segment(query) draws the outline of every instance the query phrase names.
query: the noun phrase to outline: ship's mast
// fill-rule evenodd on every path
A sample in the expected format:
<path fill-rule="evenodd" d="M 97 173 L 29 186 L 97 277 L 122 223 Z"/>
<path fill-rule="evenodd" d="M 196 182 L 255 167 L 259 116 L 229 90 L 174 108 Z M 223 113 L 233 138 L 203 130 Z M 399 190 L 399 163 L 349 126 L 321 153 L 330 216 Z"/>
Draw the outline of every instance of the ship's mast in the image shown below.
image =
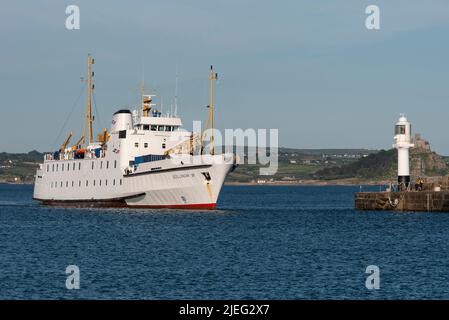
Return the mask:
<path fill-rule="evenodd" d="M 210 135 L 210 142 L 209 147 L 211 156 L 212 155 L 214 155 L 214 147 L 213 126 L 213 107 L 214 109 L 213 102 L 213 81 L 218 79 L 218 74 L 213 72 L 213 67 L 211 64 L 210 71 L 209 79 L 210 81 L 210 94 L 209 115 Z"/>
<path fill-rule="evenodd" d="M 94 64 L 94 60 L 90 54 L 88 54 L 88 93 L 87 108 L 88 136 L 88 144 L 90 145 L 93 141 L 93 132 L 92 125 L 93 119 L 92 115 L 91 100 L 92 91 L 94 87 L 92 83 L 92 79 L 93 73 L 91 69 L 92 64 Z"/>

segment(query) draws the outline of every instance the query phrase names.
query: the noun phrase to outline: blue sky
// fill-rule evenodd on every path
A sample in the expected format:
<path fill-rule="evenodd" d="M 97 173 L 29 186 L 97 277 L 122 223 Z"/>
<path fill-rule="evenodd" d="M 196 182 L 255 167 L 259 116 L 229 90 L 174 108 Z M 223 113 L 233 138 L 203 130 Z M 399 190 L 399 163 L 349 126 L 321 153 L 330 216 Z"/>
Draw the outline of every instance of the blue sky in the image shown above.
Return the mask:
<path fill-rule="evenodd" d="M 187 128 L 191 128 L 193 120 L 205 119 L 208 100 L 208 68 L 211 63 L 221 76 L 216 88 L 216 126 L 220 128 L 279 128 L 280 146 L 304 148 L 390 148 L 393 142 L 393 125 L 401 112 L 406 113 L 415 131 L 427 138 L 437 152 L 449 155 L 449 40 L 449 1 L 373 0 L 256 1 L 251 0 L 203 1 L 19 1 L 2 3 L 0 14 L 0 151 L 25 152 L 34 149 L 42 151 L 52 149 L 62 141 L 67 131 L 81 132 L 85 98 L 79 103 L 55 146 L 55 140 L 81 89 L 80 77 L 86 74 L 86 57 L 89 52 L 95 56 L 96 101 L 100 113 L 96 115 L 98 125 L 109 127 L 111 115 L 116 109 L 136 103 L 143 64 L 147 88 L 156 88 L 163 98 L 166 111 L 173 100 L 176 70 L 179 75 L 179 112 Z M 65 7 L 71 4 L 79 5 L 81 13 L 81 29 L 69 31 L 65 27 Z M 365 7 L 371 4 L 380 6 L 381 30 L 373 31 L 365 29 Z"/>

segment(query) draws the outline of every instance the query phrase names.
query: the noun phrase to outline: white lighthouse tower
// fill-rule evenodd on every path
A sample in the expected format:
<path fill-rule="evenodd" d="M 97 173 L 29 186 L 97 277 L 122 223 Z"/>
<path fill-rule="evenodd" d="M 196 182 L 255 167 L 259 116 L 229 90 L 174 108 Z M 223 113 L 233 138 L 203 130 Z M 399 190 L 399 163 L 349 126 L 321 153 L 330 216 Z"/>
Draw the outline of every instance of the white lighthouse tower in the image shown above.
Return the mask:
<path fill-rule="evenodd" d="M 395 126 L 395 137 L 394 135 L 395 144 L 392 146 L 398 150 L 398 184 L 408 186 L 410 182 L 410 175 L 409 152 L 409 148 L 414 147 L 414 144 L 411 143 L 411 124 L 407 120 L 404 114 L 401 114 L 399 119 Z"/>

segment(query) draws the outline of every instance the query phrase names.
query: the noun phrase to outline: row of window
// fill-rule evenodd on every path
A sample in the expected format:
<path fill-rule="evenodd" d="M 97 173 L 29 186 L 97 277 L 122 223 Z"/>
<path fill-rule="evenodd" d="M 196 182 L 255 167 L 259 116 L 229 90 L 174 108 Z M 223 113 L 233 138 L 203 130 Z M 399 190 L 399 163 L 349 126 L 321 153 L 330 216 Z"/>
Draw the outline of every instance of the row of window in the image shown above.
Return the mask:
<path fill-rule="evenodd" d="M 139 147 L 139 143 L 137 142 L 136 141 L 134 145 L 137 149 Z M 144 148 L 148 148 L 148 143 L 144 143 Z"/>
<path fill-rule="evenodd" d="M 166 131 L 170 132 L 175 130 L 176 128 L 176 126 L 163 125 L 152 125 L 142 124 L 137 126 L 137 129 L 143 130 L 160 131 Z"/>
<path fill-rule="evenodd" d="M 139 144 L 140 143 L 136 142 L 135 141 L 134 145 L 137 149 L 139 146 Z M 164 143 L 162 143 L 162 148 L 164 149 L 166 148 L 166 144 Z M 148 148 L 148 143 L 144 143 L 144 148 Z"/>
<path fill-rule="evenodd" d="M 73 181 L 72 180 L 70 184 L 69 181 L 65 181 L 65 185 L 63 181 L 57 182 L 59 181 L 53 181 L 55 182 L 51 182 L 51 188 L 58 188 L 58 184 L 60 188 L 63 188 L 65 186 L 67 189 L 69 186 L 73 187 L 75 186 L 75 182 Z M 104 182 L 103 186 L 107 186 L 108 185 L 108 181 L 107 178 Z M 85 182 L 85 186 L 88 187 L 89 185 L 89 180 L 86 180 Z M 81 187 L 82 183 L 82 182 L 80 179 L 78 182 L 78 187 Z M 102 186 L 102 180 L 98 180 L 98 185 L 98 186 Z M 113 179 L 112 184 L 114 187 L 116 184 L 116 179 Z M 97 181 L 95 180 L 94 179 L 92 183 L 94 187 L 97 185 L 96 183 Z M 119 179 L 119 184 L 121 187 L 122 183 L 122 179 Z"/>
<path fill-rule="evenodd" d="M 77 170 L 75 169 L 81 170 L 81 161 L 80 163 L 79 161 L 77 166 L 75 161 L 74 163 L 63 163 L 52 164 L 51 169 L 52 172 L 58 172 L 59 170 L 64 171 L 64 170 L 68 171 L 72 170 L 73 171 Z M 109 170 L 109 161 L 106 161 L 105 168 Z M 50 164 L 47 164 L 46 171 L 49 172 L 50 170 Z M 91 168 L 94 169 L 95 165 L 95 161 L 92 161 Z M 100 161 L 100 169 L 103 169 L 103 161 Z M 114 160 L 114 168 L 118 167 L 117 166 L 117 160 Z"/>

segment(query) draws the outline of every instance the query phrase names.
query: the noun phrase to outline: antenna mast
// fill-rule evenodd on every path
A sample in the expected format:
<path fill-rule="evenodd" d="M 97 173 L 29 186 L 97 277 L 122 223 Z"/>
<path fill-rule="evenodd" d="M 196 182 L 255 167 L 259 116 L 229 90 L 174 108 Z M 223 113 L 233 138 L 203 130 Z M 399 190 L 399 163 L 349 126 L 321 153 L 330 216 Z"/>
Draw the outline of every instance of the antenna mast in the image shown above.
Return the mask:
<path fill-rule="evenodd" d="M 161 108 L 160 111 L 162 115 L 163 112 L 163 98 L 164 97 L 160 96 L 160 104 Z"/>
<path fill-rule="evenodd" d="M 144 80 L 142 77 L 140 89 L 141 97 L 141 108 L 144 113 L 145 113 L 144 98 L 144 91 L 145 89 L 144 84 Z"/>
<path fill-rule="evenodd" d="M 176 71 L 175 88 L 175 100 L 174 98 L 175 109 L 174 116 L 177 116 L 177 110 L 178 104 L 177 106 L 178 94 L 178 69 L 176 66 Z"/>
<path fill-rule="evenodd" d="M 213 126 L 213 81 L 218 79 L 218 74 L 213 72 L 213 67 L 211 64 L 210 69 L 210 73 L 209 77 L 210 83 L 210 95 L 209 114 L 210 134 L 210 143 L 209 147 L 211 156 L 212 155 L 214 155 L 214 147 Z"/>

